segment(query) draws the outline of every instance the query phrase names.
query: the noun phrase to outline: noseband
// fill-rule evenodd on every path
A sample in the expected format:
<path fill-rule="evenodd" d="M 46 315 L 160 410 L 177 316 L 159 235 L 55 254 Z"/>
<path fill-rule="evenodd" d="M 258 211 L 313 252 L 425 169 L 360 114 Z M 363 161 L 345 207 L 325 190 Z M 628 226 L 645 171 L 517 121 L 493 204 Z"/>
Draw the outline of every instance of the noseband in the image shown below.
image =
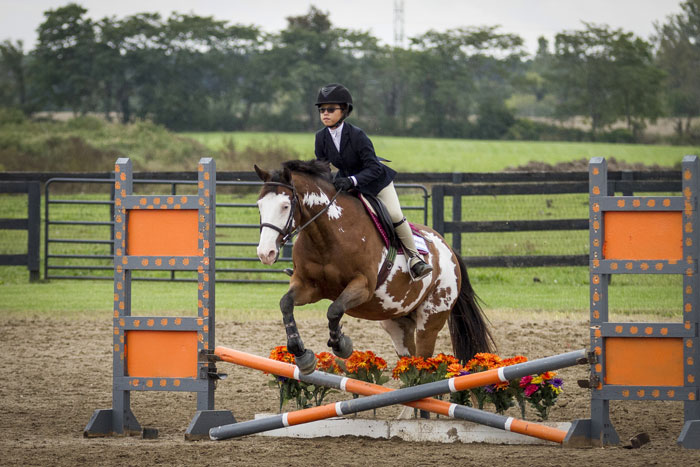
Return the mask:
<path fill-rule="evenodd" d="M 312 223 L 332 205 L 340 193 L 340 191 L 337 192 L 326 206 L 303 225 L 295 229 L 292 228 L 295 209 L 298 205 L 298 195 L 296 189 L 293 185 L 279 182 L 265 182 L 264 185 L 280 186 L 288 189 L 292 191 L 291 205 L 289 215 L 283 229 L 280 228 L 273 224 L 267 223 L 260 223 L 260 232 L 265 227 L 271 228 L 279 233 L 282 237 L 278 248 L 282 248 L 286 243 Z"/>

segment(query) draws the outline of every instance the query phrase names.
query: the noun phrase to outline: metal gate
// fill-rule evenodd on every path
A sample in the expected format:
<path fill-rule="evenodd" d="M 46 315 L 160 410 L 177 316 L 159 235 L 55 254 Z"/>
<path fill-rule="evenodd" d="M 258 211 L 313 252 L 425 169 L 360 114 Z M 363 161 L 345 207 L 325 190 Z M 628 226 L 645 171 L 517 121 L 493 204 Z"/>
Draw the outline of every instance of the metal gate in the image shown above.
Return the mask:
<path fill-rule="evenodd" d="M 60 177 L 47 180 L 45 187 L 44 279 L 72 279 L 113 280 L 114 196 L 112 178 L 78 178 Z M 261 265 L 255 251 L 258 241 L 259 220 L 256 201 L 262 181 L 217 181 L 216 226 L 216 250 L 217 282 L 236 283 L 288 283 L 282 279 L 285 268 L 291 265 L 291 244 L 284 248 L 277 263 L 271 266 Z M 410 221 L 428 225 L 428 190 L 421 184 L 395 184 L 402 201 L 402 207 Z M 134 179 L 134 191 L 174 196 L 196 192 L 196 181 L 179 180 Z M 169 281 L 196 281 L 196 276 L 186 271 L 138 271 L 132 280 Z"/>

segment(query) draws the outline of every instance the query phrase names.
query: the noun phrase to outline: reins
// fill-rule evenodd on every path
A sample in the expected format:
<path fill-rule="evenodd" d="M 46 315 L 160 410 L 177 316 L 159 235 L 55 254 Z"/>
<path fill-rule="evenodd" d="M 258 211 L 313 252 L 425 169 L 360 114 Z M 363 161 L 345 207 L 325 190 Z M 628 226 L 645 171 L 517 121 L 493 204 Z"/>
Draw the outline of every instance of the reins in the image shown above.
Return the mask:
<path fill-rule="evenodd" d="M 321 215 L 329 209 L 340 193 L 340 191 L 337 192 L 326 206 L 317 213 L 308 221 L 299 227 L 292 230 L 292 226 L 295 208 L 299 205 L 298 196 L 295 186 L 279 182 L 265 182 L 264 185 L 282 186 L 283 187 L 292 190 L 292 196 L 290 213 L 283 230 L 273 224 L 267 223 L 260 223 L 260 231 L 264 227 L 270 228 L 282 235 L 281 243 L 278 248 L 282 248 L 286 243 L 316 220 Z M 301 207 L 299 209 L 301 215 Z"/>

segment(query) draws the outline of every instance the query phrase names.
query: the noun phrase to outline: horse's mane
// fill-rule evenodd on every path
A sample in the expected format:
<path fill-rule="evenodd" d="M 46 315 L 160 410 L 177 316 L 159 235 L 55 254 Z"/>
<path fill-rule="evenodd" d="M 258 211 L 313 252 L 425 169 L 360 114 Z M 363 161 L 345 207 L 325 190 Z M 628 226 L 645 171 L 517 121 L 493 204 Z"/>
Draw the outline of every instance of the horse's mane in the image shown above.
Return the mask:
<path fill-rule="evenodd" d="M 301 173 L 320 178 L 330 183 L 332 180 L 330 166 L 328 162 L 315 159 L 306 161 L 298 160 L 293 160 L 287 161 L 282 164 L 282 170 L 274 173 L 272 179 L 276 181 L 281 181 L 282 177 L 286 169 L 292 172 Z M 275 180 L 276 176 L 280 178 L 280 180 Z"/>

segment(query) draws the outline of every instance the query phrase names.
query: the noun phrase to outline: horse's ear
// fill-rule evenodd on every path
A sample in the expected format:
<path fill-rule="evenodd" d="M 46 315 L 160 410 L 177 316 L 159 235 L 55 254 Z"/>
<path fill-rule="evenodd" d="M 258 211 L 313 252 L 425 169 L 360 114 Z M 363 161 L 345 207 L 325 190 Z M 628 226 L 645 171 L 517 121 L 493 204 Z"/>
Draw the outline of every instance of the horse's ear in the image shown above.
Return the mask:
<path fill-rule="evenodd" d="M 256 173 L 261 180 L 265 182 L 269 181 L 270 177 L 271 177 L 269 173 L 260 168 L 256 165 L 254 165 L 254 169 Z"/>
<path fill-rule="evenodd" d="M 291 170 L 287 167 L 285 166 L 283 169 L 282 178 L 285 183 L 291 184 L 292 178 Z"/>

